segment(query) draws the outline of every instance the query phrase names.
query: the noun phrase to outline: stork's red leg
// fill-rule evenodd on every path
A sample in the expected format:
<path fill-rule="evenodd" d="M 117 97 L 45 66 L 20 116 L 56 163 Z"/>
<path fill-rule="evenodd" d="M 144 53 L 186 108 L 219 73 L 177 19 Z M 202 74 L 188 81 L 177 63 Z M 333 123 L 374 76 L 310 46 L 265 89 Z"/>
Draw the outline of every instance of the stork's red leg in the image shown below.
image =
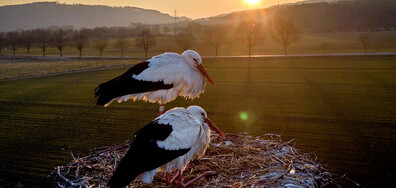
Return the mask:
<path fill-rule="evenodd" d="M 186 187 L 184 183 L 183 184 L 183 179 L 182 175 L 181 170 L 178 171 L 179 179 L 179 186 L 185 188 Z"/>
<path fill-rule="evenodd" d="M 176 173 L 172 179 L 170 181 L 171 184 L 178 176 L 178 173 Z"/>
<path fill-rule="evenodd" d="M 207 171 L 193 179 L 194 180 L 191 180 L 185 184 L 183 183 L 183 179 L 181 171 L 179 169 L 179 174 L 178 172 L 179 178 L 179 186 L 185 188 L 195 182 L 201 179 L 206 176 L 211 175 L 213 175 L 217 173 L 216 171 Z"/>
<path fill-rule="evenodd" d="M 158 116 L 161 116 L 164 112 L 164 104 L 161 103 L 159 109 Z"/>
<path fill-rule="evenodd" d="M 172 184 L 174 180 L 178 177 L 178 173 L 175 174 L 171 180 L 169 180 L 169 174 L 170 173 L 166 172 L 166 181 L 167 185 L 168 185 Z"/>

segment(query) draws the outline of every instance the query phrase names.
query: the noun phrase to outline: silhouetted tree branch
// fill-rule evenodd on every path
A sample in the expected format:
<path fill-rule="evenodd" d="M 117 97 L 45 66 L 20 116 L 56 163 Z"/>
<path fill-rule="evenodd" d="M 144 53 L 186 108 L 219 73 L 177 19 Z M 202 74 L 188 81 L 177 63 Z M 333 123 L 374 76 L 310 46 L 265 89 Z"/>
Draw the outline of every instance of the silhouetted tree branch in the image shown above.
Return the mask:
<path fill-rule="evenodd" d="M 104 49 L 106 48 L 108 44 L 107 40 L 103 38 L 98 38 L 100 39 L 96 39 L 94 42 L 94 46 L 98 51 L 99 49 L 100 55 L 100 57 L 102 57 Z"/>
<path fill-rule="evenodd" d="M 3 33 L 0 33 L 0 54 L 2 54 L 2 50 L 5 44 L 5 40 L 4 35 Z"/>
<path fill-rule="evenodd" d="M 136 37 L 136 46 L 139 47 L 143 48 L 145 52 L 145 57 L 147 57 L 147 55 L 148 51 L 151 46 L 156 44 L 156 40 L 154 36 L 151 33 L 149 29 L 142 29 L 141 33 L 137 39 Z"/>
<path fill-rule="evenodd" d="M 15 31 L 11 31 L 6 34 L 6 37 L 7 45 L 10 46 L 10 47 L 12 51 L 12 53 L 15 57 L 16 48 L 17 50 L 19 43 L 20 45 L 20 35 L 19 33 Z"/>
<path fill-rule="evenodd" d="M 39 48 L 42 50 L 42 55 L 45 56 L 46 56 L 46 48 L 48 47 L 49 39 L 50 41 L 50 36 L 51 34 L 49 30 L 43 29 L 38 29 L 35 31 L 36 35 L 36 40 L 38 43 Z"/>
<path fill-rule="evenodd" d="M 287 55 L 287 47 L 294 42 L 300 39 L 301 37 L 301 33 L 299 28 L 290 21 L 288 20 L 279 19 L 275 19 L 273 24 L 272 35 L 273 39 L 279 44 L 283 46 L 285 55 Z"/>
<path fill-rule="evenodd" d="M 361 43 L 364 49 L 365 53 L 367 53 L 367 48 L 370 44 L 370 39 L 371 39 L 369 35 L 366 33 L 361 33 L 361 35 L 360 33 L 358 37 L 359 39 L 359 40 Z"/>
<path fill-rule="evenodd" d="M 264 34 L 262 26 L 254 22 L 250 21 L 245 21 L 240 23 L 237 31 L 236 36 L 238 39 L 242 41 L 247 45 L 248 49 L 248 54 L 250 58 L 252 53 L 252 51 L 251 53 L 253 47 L 257 45 L 261 40 L 263 40 L 265 35 Z"/>
<path fill-rule="evenodd" d="M 183 50 L 186 50 L 191 49 L 195 42 L 195 37 L 191 29 L 192 28 L 186 27 L 179 33 L 175 36 L 176 42 Z"/>
<path fill-rule="evenodd" d="M 126 34 L 127 30 L 125 28 L 121 28 L 118 30 L 118 34 L 119 36 L 115 43 L 115 47 L 119 49 L 120 49 L 121 55 L 122 58 L 124 55 L 124 51 L 129 45 L 129 41 L 127 39 L 127 32 Z"/>
<path fill-rule="evenodd" d="M 30 30 L 28 31 L 22 31 L 21 34 L 21 39 L 22 39 L 21 41 L 26 48 L 27 50 L 28 55 L 30 56 L 30 50 L 32 46 L 34 43 L 35 38 L 33 33 L 34 32 Z"/>
<path fill-rule="evenodd" d="M 89 46 L 89 42 L 87 37 L 88 36 L 84 35 L 81 31 L 77 33 L 73 36 L 73 46 L 79 51 L 79 55 L 81 58 L 82 54 L 82 50 Z"/>
<path fill-rule="evenodd" d="M 225 30 L 224 26 L 217 25 L 215 26 L 207 26 L 204 33 L 204 36 L 206 40 L 215 50 L 215 56 L 218 56 L 218 52 L 221 45 L 223 45 L 226 40 L 225 34 Z"/>
<path fill-rule="evenodd" d="M 64 48 L 67 44 L 68 37 L 64 29 L 63 28 L 59 28 L 61 29 L 58 29 L 55 33 L 53 37 L 54 39 L 54 45 L 58 50 L 60 54 L 60 56 L 63 56 L 63 50 Z"/>

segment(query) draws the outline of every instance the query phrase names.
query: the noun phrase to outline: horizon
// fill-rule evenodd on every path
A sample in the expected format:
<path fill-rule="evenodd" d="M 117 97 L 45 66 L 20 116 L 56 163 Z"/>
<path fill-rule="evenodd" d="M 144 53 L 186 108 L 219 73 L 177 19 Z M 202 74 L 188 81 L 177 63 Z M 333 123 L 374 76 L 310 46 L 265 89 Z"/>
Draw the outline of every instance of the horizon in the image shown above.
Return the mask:
<path fill-rule="evenodd" d="M 0 6 L 15 5 L 27 4 L 31 3 L 40 2 L 57 2 L 62 4 L 64 3 L 72 5 L 74 4 L 93 5 L 101 5 L 113 7 L 135 7 L 139 8 L 157 10 L 161 12 L 169 15 L 174 16 L 174 11 L 176 10 L 177 17 L 183 17 L 183 16 L 195 19 L 210 17 L 233 12 L 253 9 L 257 9 L 266 8 L 274 5 L 292 3 L 298 2 L 301 0 L 259 0 L 255 2 L 250 2 L 250 4 L 248 0 L 220 0 L 216 1 L 219 6 L 212 6 L 213 2 L 209 0 L 202 0 L 198 3 L 192 0 L 186 0 L 182 1 L 176 0 L 161 1 L 149 0 L 144 1 L 140 0 L 115 1 L 109 0 L 64 0 L 60 1 L 36 0 L 13 0 L 12 2 L 0 0 Z"/>

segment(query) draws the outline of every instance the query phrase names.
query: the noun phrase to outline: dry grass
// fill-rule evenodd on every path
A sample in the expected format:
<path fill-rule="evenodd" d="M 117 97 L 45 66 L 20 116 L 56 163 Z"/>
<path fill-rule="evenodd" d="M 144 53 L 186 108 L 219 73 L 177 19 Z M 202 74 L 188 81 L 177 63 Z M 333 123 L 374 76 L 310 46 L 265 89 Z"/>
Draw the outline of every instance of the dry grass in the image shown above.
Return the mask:
<path fill-rule="evenodd" d="M 258 137 L 253 137 L 240 134 L 226 134 L 227 139 L 225 140 L 216 135 L 212 135 L 212 142 L 204 157 L 198 160 L 192 161 L 184 173 L 185 182 L 210 169 L 219 172 L 211 177 L 205 178 L 193 184 L 193 187 L 286 187 L 291 186 L 296 187 L 321 187 L 332 183 L 336 185 L 331 174 L 307 154 L 300 154 L 297 149 L 290 145 L 292 141 L 287 142 L 283 142 L 278 135 L 269 134 Z M 129 145 L 128 142 L 118 146 L 112 147 L 95 148 L 90 154 L 84 157 L 76 157 L 70 152 L 73 160 L 69 165 L 56 167 L 54 172 L 50 175 L 59 187 L 104 187 L 114 171 L 116 166 L 127 150 Z M 153 185 L 157 187 L 169 187 L 165 182 L 165 176 L 163 172 L 158 172 L 151 184 L 143 184 L 138 178 L 129 186 L 134 187 L 149 187 Z M 170 187 L 177 187 L 176 182 Z"/>

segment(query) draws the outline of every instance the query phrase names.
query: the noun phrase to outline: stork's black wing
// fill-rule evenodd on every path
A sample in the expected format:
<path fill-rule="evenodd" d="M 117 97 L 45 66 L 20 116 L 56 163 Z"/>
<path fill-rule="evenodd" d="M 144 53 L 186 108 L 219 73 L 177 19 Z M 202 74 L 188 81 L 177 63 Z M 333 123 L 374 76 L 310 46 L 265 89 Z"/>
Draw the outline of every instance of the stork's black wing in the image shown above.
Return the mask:
<path fill-rule="evenodd" d="M 173 160 L 174 159 L 187 153 L 191 149 L 167 150 L 159 147 L 156 143 L 158 140 L 163 141 L 170 135 L 173 130 L 171 125 L 158 124 L 158 121 L 154 121 L 144 127 L 136 133 L 135 138 L 126 154 L 119 164 L 108 184 L 109 187 L 112 188 L 124 187 L 129 184 L 141 173 L 152 170 L 161 166 Z"/>
<path fill-rule="evenodd" d="M 123 74 L 107 82 L 100 84 L 95 90 L 95 97 L 97 97 L 97 105 L 103 106 L 112 100 L 112 99 L 126 95 L 145 92 L 149 92 L 158 90 L 163 89 L 169 89 L 173 87 L 173 84 L 166 84 L 162 81 L 155 82 L 138 80 L 132 78 L 133 75 L 137 75 L 144 71 L 148 66 L 149 62 L 141 62 L 143 63 L 136 64 Z"/>

